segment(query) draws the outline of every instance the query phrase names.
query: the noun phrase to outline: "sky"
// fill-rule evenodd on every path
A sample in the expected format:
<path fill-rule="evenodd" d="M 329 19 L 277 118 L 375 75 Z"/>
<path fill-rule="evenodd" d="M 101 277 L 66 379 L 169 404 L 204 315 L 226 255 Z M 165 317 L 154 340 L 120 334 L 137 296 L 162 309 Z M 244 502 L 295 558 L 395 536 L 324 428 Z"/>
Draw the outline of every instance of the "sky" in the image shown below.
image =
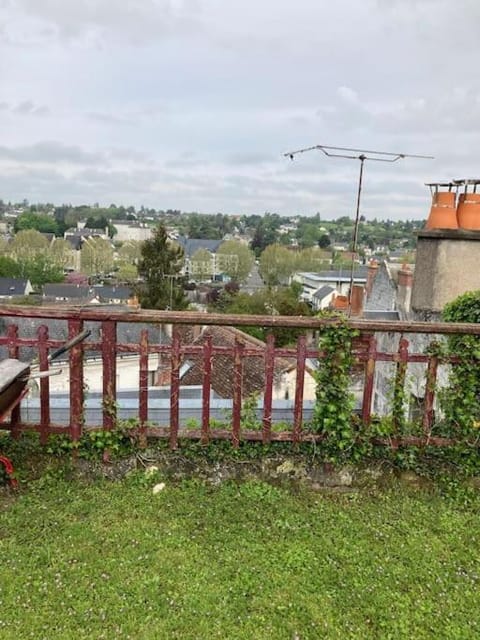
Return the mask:
<path fill-rule="evenodd" d="M 419 219 L 427 217 L 431 199 L 424 183 L 477 176 L 480 135 L 480 80 L 476 70 L 480 57 L 478 34 L 480 2 L 473 0 L 156 0 L 0 0 L 0 199 L 18 201 L 108 205 L 112 203 L 208 213 L 222 212 L 231 214 L 276 212 L 282 215 L 320 215 L 325 219 L 354 214 L 359 167 L 359 161 L 327 157 L 318 150 L 298 155 L 292 163 L 283 153 L 319 144 L 434 156 L 434 160 L 405 158 L 393 163 L 365 162 L 361 212 L 368 219 Z"/>

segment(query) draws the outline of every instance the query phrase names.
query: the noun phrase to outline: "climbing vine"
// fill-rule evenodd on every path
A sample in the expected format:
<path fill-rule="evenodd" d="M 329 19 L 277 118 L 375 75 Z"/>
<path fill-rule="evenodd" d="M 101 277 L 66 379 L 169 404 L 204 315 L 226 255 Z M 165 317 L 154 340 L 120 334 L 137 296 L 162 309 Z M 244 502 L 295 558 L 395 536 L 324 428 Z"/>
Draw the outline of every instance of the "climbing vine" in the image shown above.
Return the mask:
<path fill-rule="evenodd" d="M 315 432 L 323 435 L 324 439 L 322 447 L 331 461 L 338 461 L 346 457 L 354 457 L 363 455 L 358 446 L 359 426 L 353 417 L 354 403 L 354 397 L 350 390 L 350 376 L 354 361 L 352 346 L 353 338 L 358 335 L 358 331 L 352 329 L 345 318 L 331 313 L 323 312 L 322 317 L 335 319 L 334 323 L 322 327 L 320 331 L 318 346 L 320 353 L 319 365 L 315 374 L 316 384 L 316 399 L 312 423 L 312 427 Z"/>
<path fill-rule="evenodd" d="M 440 394 L 440 398 L 446 425 L 451 431 L 451 435 L 476 440 L 480 434 L 480 336 L 470 335 L 451 335 L 447 340 L 446 354 L 460 359 L 451 368 L 448 385 Z M 445 321 L 452 322 L 480 323 L 480 290 L 463 294 L 445 306 L 442 316 Z"/>

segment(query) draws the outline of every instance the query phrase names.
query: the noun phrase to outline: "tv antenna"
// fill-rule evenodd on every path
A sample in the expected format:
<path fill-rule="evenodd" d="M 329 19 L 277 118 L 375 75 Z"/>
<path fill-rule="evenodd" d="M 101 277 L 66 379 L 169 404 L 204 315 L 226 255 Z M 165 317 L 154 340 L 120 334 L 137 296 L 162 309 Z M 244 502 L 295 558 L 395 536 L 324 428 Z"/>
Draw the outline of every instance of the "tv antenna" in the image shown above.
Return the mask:
<path fill-rule="evenodd" d="M 400 153 L 370 150 L 322 145 L 316 145 L 284 153 L 283 156 L 294 160 L 295 156 L 312 151 L 320 151 L 329 157 L 360 160 L 360 167 L 357 192 L 356 209 L 352 247 L 352 256 L 348 300 L 349 316 L 351 313 L 351 303 L 354 277 L 355 257 L 357 248 L 360 213 L 360 205 L 362 189 L 364 163 L 367 159 L 372 161 L 393 163 L 401 159 L 409 158 L 424 159 L 434 159 L 434 157 L 425 155 Z"/>

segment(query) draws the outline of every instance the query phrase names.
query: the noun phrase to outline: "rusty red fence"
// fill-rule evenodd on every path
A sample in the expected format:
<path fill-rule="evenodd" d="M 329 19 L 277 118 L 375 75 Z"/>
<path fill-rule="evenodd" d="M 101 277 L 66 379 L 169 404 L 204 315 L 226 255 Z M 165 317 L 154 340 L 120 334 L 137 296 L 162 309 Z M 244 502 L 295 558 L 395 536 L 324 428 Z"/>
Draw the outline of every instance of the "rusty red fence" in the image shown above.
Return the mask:
<path fill-rule="evenodd" d="M 169 438 L 170 448 L 177 448 L 180 438 L 199 439 L 205 444 L 214 439 L 229 439 L 236 448 L 241 440 L 298 442 L 319 439 L 319 435 L 310 432 L 304 420 L 304 390 L 307 362 L 321 357 L 314 340 L 306 340 L 323 326 L 334 324 L 336 320 L 300 317 L 270 316 L 231 316 L 190 312 L 97 310 L 93 309 L 0 307 L 0 317 L 8 317 L 11 323 L 0 340 L 9 357 L 18 358 L 22 348 L 33 348 L 37 354 L 40 371 L 49 370 L 48 352 L 62 344 L 62 340 L 49 336 L 47 326 L 40 324 L 34 337 L 22 336 L 14 321 L 27 318 L 40 322 L 54 319 L 67 321 L 69 338 L 78 334 L 87 322 L 101 323 L 101 339 L 78 344 L 69 351 L 69 425 L 52 424 L 51 417 L 52 400 L 49 377 L 41 378 L 39 382 L 40 413 L 38 422 L 23 421 L 21 406 L 15 408 L 7 422 L 1 425 L 16 437 L 24 430 L 37 430 L 44 443 L 51 433 L 67 433 L 74 440 L 79 440 L 84 429 L 94 428 L 113 429 L 117 422 L 117 357 L 122 354 L 137 354 L 139 359 L 138 396 L 138 427 L 142 436 Z M 361 405 L 359 413 L 365 426 L 371 422 L 374 391 L 379 363 L 390 363 L 394 370 L 394 389 L 404 388 L 408 364 L 424 365 L 426 378 L 421 435 L 378 441 L 395 446 L 401 443 L 443 445 L 451 444 L 453 440 L 432 436 L 437 376 L 440 362 L 439 356 L 411 350 L 412 336 L 435 337 L 456 334 L 480 335 L 480 325 L 467 324 L 350 320 L 349 325 L 360 333 L 353 345 L 357 374 L 362 377 Z M 210 336 L 201 345 L 182 341 L 181 327 L 213 326 L 252 326 L 270 328 L 280 327 L 297 328 L 301 333 L 294 348 L 276 348 L 273 334 L 269 335 L 265 345 L 252 345 L 237 338 L 232 347 L 214 345 Z M 180 423 L 181 363 L 191 355 L 198 355 L 203 363 L 201 420 L 199 428 L 184 428 Z M 275 361 L 279 358 L 288 358 L 294 360 L 296 372 L 292 425 L 289 430 L 278 431 L 273 428 L 272 414 Z M 210 408 L 213 358 L 221 353 L 232 358 L 233 366 L 231 422 L 224 428 L 212 428 Z M 242 430 L 243 378 L 246 358 L 263 357 L 264 368 L 263 413 L 260 430 Z M 148 358 L 152 354 L 161 354 L 169 360 L 170 411 L 168 424 L 151 424 L 149 413 Z M 84 403 L 84 361 L 91 352 L 101 353 L 103 381 L 102 424 L 85 424 Z M 117 323 L 145 323 L 153 326 L 167 325 L 172 327 L 170 344 L 159 344 L 151 340 L 148 329 L 142 329 L 138 343 L 117 341 Z M 380 345 L 382 335 L 397 336 L 394 349 L 387 350 Z"/>

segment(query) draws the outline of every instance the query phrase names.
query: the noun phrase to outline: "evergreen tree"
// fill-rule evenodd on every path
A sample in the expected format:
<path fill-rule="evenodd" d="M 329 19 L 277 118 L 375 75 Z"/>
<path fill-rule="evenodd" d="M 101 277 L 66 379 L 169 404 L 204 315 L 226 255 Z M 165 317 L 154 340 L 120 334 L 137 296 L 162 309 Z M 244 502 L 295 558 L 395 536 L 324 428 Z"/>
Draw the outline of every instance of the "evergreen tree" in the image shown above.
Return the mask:
<path fill-rule="evenodd" d="M 183 287 L 185 279 L 180 273 L 183 265 L 183 249 L 169 240 L 164 226 L 160 225 L 155 229 L 153 237 L 142 244 L 141 257 L 138 267 L 138 272 L 144 281 L 138 292 L 140 304 L 143 308 L 179 310 L 186 308 L 188 304 Z"/>

